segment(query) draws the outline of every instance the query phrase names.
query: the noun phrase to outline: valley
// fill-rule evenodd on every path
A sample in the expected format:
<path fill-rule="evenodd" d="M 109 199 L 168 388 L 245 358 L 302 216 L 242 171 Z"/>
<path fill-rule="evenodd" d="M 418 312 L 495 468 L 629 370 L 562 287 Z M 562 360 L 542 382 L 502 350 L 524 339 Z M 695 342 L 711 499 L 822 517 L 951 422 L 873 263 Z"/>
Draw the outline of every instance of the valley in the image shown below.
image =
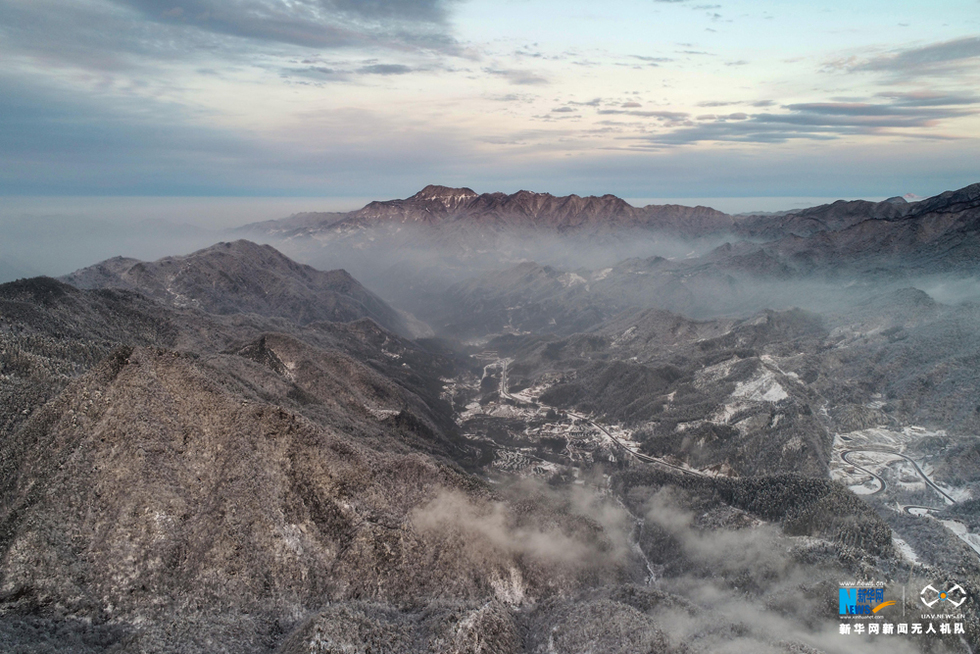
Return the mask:
<path fill-rule="evenodd" d="M 921 588 L 958 585 L 973 597 L 980 582 L 980 304 L 936 293 L 936 280 L 967 289 L 975 269 L 980 203 L 976 185 L 916 203 L 839 203 L 778 216 L 733 217 L 701 207 L 632 207 L 618 199 L 491 194 L 432 186 L 405 200 L 377 202 L 351 214 L 304 215 L 249 227 L 265 244 L 239 239 L 149 262 L 117 256 L 56 280 L 42 277 L 0 284 L 0 649 L 22 652 L 410 652 L 544 654 L 585 652 L 842 652 L 838 593 L 842 583 L 879 583 L 893 601 L 887 621 L 915 612 Z M 894 652 L 967 652 L 980 645 L 980 610 L 972 600 L 961 607 L 964 634 L 889 640 Z M 846 640 L 847 651 L 870 651 L 881 645 L 871 637 Z"/>

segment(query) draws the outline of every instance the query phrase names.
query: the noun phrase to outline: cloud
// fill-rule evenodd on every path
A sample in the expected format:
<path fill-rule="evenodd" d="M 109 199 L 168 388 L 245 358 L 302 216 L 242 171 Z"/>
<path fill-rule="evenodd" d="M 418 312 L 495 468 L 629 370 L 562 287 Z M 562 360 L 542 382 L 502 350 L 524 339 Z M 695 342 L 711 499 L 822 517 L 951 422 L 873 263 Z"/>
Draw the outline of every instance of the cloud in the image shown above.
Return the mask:
<path fill-rule="evenodd" d="M 664 487 L 646 502 L 644 533 L 653 537 L 645 549 L 654 557 L 667 555 L 666 571 L 659 583 L 662 589 L 691 601 L 699 609 L 695 611 L 672 605 L 655 613 L 658 622 L 671 636 L 673 641 L 688 644 L 694 651 L 744 653 L 799 651 L 840 651 L 840 638 L 836 623 L 825 609 L 842 573 L 841 568 L 802 563 L 794 551 L 801 543 L 783 535 L 775 525 L 762 523 L 740 528 L 711 528 L 695 516 L 708 517 L 700 507 L 696 514 L 683 491 Z M 878 651 L 880 645 L 853 639 L 847 646 L 847 651 L 865 654 Z M 895 641 L 890 649 L 907 654 L 916 650 L 912 645 Z M 800 592 L 804 589 L 827 589 L 822 593 Z M 753 518 L 743 514 L 740 518 L 748 523 Z"/>
<path fill-rule="evenodd" d="M 320 0 L 307 3 L 324 7 L 334 6 L 342 11 L 367 17 L 401 17 L 419 21 L 436 22 L 441 22 L 446 19 L 452 0 L 399 0 L 395 2 L 383 0 Z"/>
<path fill-rule="evenodd" d="M 461 57 L 467 54 L 452 36 L 447 16 L 453 0 L 413 0 L 396 2 L 341 0 L 234 0 L 218 3 L 207 0 L 90 0 L 81 4 L 56 0 L 34 0 L 30 2 L 0 2 L 0 42 L 6 55 L 26 55 L 44 63 L 42 72 L 55 66 L 102 71 L 136 70 L 199 57 L 228 62 L 255 61 L 278 52 L 283 45 L 320 49 L 364 48 L 437 53 Z"/>
<path fill-rule="evenodd" d="M 280 72 L 280 77 L 298 84 L 319 84 L 329 81 L 331 82 L 350 79 L 350 75 L 348 71 L 335 68 L 323 65 L 312 65 L 304 68 L 294 68 L 296 67 L 283 68 Z M 300 81 L 296 79 L 300 78 L 308 81 Z"/>
<path fill-rule="evenodd" d="M 932 87 L 923 80 L 909 86 L 879 87 L 851 100 L 780 106 L 749 93 L 736 102 L 716 102 L 678 77 L 674 94 L 713 109 L 666 104 L 655 75 L 648 83 L 630 76 L 621 87 L 568 64 L 558 77 L 558 66 L 513 57 L 514 44 L 472 46 L 500 49 L 469 70 L 451 72 L 448 56 L 459 52 L 450 18 L 459 4 L 448 0 L 354 2 L 350 0 L 84 0 L 0 0 L 0 92 L 3 96 L 0 185 L 8 192 L 155 193 L 323 193 L 364 171 L 377 171 L 375 188 L 400 189 L 404 178 L 419 186 L 465 159 L 459 183 L 510 179 L 519 172 L 530 180 L 560 180 L 558 158 L 568 155 L 594 163 L 614 153 L 636 152 L 638 158 L 682 143 L 773 143 L 797 140 L 841 140 L 853 134 L 939 136 L 945 122 L 972 113 L 978 103 L 971 85 Z M 709 60 L 675 51 L 697 52 L 703 43 L 668 43 L 619 53 L 589 49 L 603 65 Z M 413 76 L 422 87 L 410 110 L 398 112 L 384 81 L 428 71 L 435 74 Z M 602 182 L 617 185 L 633 173 L 614 170 Z M 853 65 L 885 66 L 876 51 Z M 349 93 L 326 92 L 315 87 L 350 83 Z M 887 53 L 890 58 L 915 51 L 925 63 L 928 47 Z M 529 137 L 540 115 L 556 120 Z M 593 128 L 622 128 L 622 132 L 600 138 Z M 439 148 L 415 146 L 444 133 Z M 718 64 L 740 56 L 719 49 Z M 852 86 L 836 84 L 839 94 L 855 94 Z M 676 4 L 684 15 L 696 3 Z M 492 113 L 506 114 L 506 121 L 486 118 Z M 738 148 L 702 147 L 706 153 Z M 373 193 L 364 180 L 358 193 Z M 622 89 L 642 89 L 636 98 Z M 944 45 L 944 58 L 957 54 Z"/>
<path fill-rule="evenodd" d="M 649 66 L 658 66 L 662 63 L 665 63 L 673 61 L 673 59 L 666 57 L 656 57 L 636 55 L 629 55 L 630 58 L 642 61 Z"/>
<path fill-rule="evenodd" d="M 414 68 L 399 64 L 375 64 L 361 67 L 357 72 L 365 74 L 387 75 L 401 75 L 413 72 Z"/>
<path fill-rule="evenodd" d="M 274 0 L 235 0 L 218 4 L 207 0 L 178 0 L 179 5 L 173 0 L 112 0 L 117 4 L 135 10 L 151 21 L 177 21 L 196 29 L 246 38 L 317 47 L 328 47 L 352 40 L 369 39 L 399 23 L 441 25 L 445 23 L 450 3 L 440 0 L 401 0 L 397 2 L 385 2 L 381 0 L 294 0 L 287 3 Z"/>
<path fill-rule="evenodd" d="M 927 91 L 918 91 L 914 92 L 879 92 L 875 97 L 890 99 L 895 106 L 913 107 L 948 106 L 980 104 L 980 96 L 965 94 L 946 94 Z"/>
<path fill-rule="evenodd" d="M 773 106 L 777 104 L 771 100 L 764 100 L 760 101 L 751 102 L 735 101 L 702 101 L 697 104 L 698 107 L 709 108 L 713 108 L 740 105 L 745 105 L 762 108 Z"/>
<path fill-rule="evenodd" d="M 111 103 L 84 94 L 66 95 L 56 89 L 42 90 L 0 74 L 0 113 L 5 128 L 0 129 L 0 194 L 33 195 L 239 195 L 330 194 L 372 196 L 381 178 L 388 187 L 413 188 L 433 178 L 446 178 L 453 166 L 486 166 L 453 125 L 428 126 L 419 122 L 419 129 L 405 130 L 405 121 L 363 108 L 312 110 L 285 118 L 281 124 L 262 132 L 202 124 L 195 110 L 167 102 L 134 97 L 115 98 Z"/>
<path fill-rule="evenodd" d="M 252 139 L 223 130 L 194 127 L 187 114 L 178 107 L 165 103 L 147 104 L 131 100 L 120 100 L 108 108 L 92 98 L 65 98 L 54 92 L 40 92 L 24 84 L 0 78 L 0 112 L 4 117 L 4 128 L 0 133 L 0 192 L 27 194 L 60 192 L 115 194 L 122 191 L 161 192 L 170 185 L 191 193 L 198 184 L 212 184 L 223 174 L 210 167 L 216 162 L 242 162 L 261 154 L 261 147 Z"/>
<path fill-rule="evenodd" d="M 969 115 L 977 112 L 967 110 L 935 108 L 925 108 L 913 105 L 880 104 L 864 103 L 827 102 L 823 103 L 803 103 L 786 105 L 785 109 L 802 114 L 813 114 L 827 116 L 873 117 L 894 117 L 902 119 L 912 119 L 920 126 L 927 126 L 927 121 L 942 118 L 948 118 Z"/>
<path fill-rule="evenodd" d="M 787 147 L 769 147 L 768 141 L 756 140 L 752 146 L 744 146 L 736 141 L 724 141 L 721 147 L 663 145 L 637 137 L 633 122 L 604 121 L 609 127 L 626 126 L 626 132 L 609 138 L 613 146 L 594 157 L 566 157 L 543 166 L 514 160 L 482 185 L 493 189 L 541 188 L 557 194 L 577 193 L 601 195 L 608 192 L 627 198 L 656 197 L 754 196 L 887 197 L 904 194 L 910 188 L 922 195 L 932 195 L 976 182 L 976 140 L 945 141 L 920 138 L 914 145 L 901 139 L 877 138 L 873 148 L 856 138 L 794 139 L 794 130 L 784 127 Z M 744 121 L 721 125 L 726 135 L 740 128 Z"/>
<path fill-rule="evenodd" d="M 336 60 L 327 62 L 322 62 L 315 59 L 304 59 L 300 63 L 311 64 L 305 67 L 286 67 L 281 70 L 280 76 L 287 79 L 293 79 L 294 83 L 308 83 L 298 82 L 293 78 L 302 78 L 313 83 L 324 82 L 350 81 L 359 76 L 369 75 L 392 76 L 403 75 L 433 69 L 429 67 L 415 67 L 402 64 L 379 63 L 375 60 L 347 61 Z"/>
<path fill-rule="evenodd" d="M 827 68 L 833 70 L 844 70 L 850 72 L 887 72 L 894 73 L 901 79 L 931 75 L 955 73 L 961 72 L 968 68 L 975 68 L 978 62 L 973 60 L 980 58 L 980 37 L 967 37 L 914 48 L 898 50 L 886 54 L 864 59 L 853 57 L 835 60 L 828 63 Z"/>
<path fill-rule="evenodd" d="M 662 120 L 667 120 L 672 121 L 683 120 L 689 117 L 688 112 L 662 111 L 646 111 L 632 110 L 610 109 L 601 109 L 597 113 L 603 115 L 626 115 L 642 117 L 656 118 Z"/>
<path fill-rule="evenodd" d="M 139 61 L 166 62 L 185 57 L 191 52 L 196 52 L 205 45 L 201 39 L 183 38 L 178 30 L 165 25 L 150 27 L 132 12 L 123 10 L 108 2 L 74 3 L 60 3 L 53 0 L 37 0 L 29 3 L 0 2 L 0 56 L 6 55 L 12 61 L 26 57 L 40 62 L 35 71 L 42 74 L 54 68 L 67 66 L 101 72 L 113 72 L 136 67 Z"/>
<path fill-rule="evenodd" d="M 750 114 L 739 112 L 726 115 L 700 115 L 698 120 L 714 120 L 638 138 L 645 141 L 662 145 L 678 145 L 709 141 L 755 143 L 780 143 L 795 139 L 818 140 L 830 140 L 852 135 L 896 134 L 894 130 L 919 130 L 905 133 L 911 136 L 944 138 L 921 131 L 936 127 L 944 120 L 974 115 L 980 111 L 956 106 L 965 104 L 966 97 L 959 96 L 953 97 L 956 105 L 940 105 L 938 96 L 909 96 L 897 94 L 893 103 L 848 102 L 803 103 L 786 105 L 784 113 L 764 113 Z M 705 103 L 701 106 L 723 106 L 727 103 Z"/>
<path fill-rule="evenodd" d="M 544 85 L 549 83 L 549 80 L 537 74 L 527 70 L 519 69 L 510 69 L 484 68 L 483 71 L 488 74 L 504 78 L 512 84 L 519 85 Z"/>
<path fill-rule="evenodd" d="M 488 100 L 496 102 L 502 102 L 528 104 L 533 103 L 539 96 L 527 94 L 522 94 L 510 93 L 503 95 L 491 95 L 483 96 Z"/>
<path fill-rule="evenodd" d="M 603 99 L 598 97 L 591 100 L 584 102 L 569 101 L 568 105 L 587 106 L 591 106 L 595 107 L 599 106 L 603 103 Z"/>
<path fill-rule="evenodd" d="M 514 565 L 508 559 L 517 558 L 532 566 L 558 566 L 574 569 L 612 569 L 623 564 L 632 554 L 628 540 L 632 522 L 626 509 L 584 489 L 572 488 L 566 493 L 557 492 L 533 481 L 523 481 L 504 491 L 513 495 L 519 504 L 515 507 L 504 501 L 476 501 L 456 491 L 444 491 L 431 501 L 413 512 L 412 523 L 415 529 L 430 536 L 446 537 L 466 555 L 484 564 L 503 559 L 510 568 Z M 535 498 L 539 507 L 549 507 L 549 513 L 528 515 L 529 498 Z M 588 519 L 595 527 L 581 529 L 582 518 Z"/>

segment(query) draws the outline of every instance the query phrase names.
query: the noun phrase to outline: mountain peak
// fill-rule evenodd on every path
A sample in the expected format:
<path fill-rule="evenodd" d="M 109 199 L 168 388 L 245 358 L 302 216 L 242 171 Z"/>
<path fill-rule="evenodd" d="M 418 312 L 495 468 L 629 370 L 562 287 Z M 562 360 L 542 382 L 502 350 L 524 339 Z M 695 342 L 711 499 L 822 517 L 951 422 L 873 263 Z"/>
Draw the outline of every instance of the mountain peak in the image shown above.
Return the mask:
<path fill-rule="evenodd" d="M 191 307 L 218 314 L 252 313 L 283 318 L 302 325 L 317 321 L 348 322 L 368 317 L 388 329 L 404 333 L 408 331 L 397 312 L 368 290 L 344 270 L 320 271 L 292 260 L 271 246 L 244 240 L 222 242 L 187 255 L 167 257 L 151 262 L 128 259 L 109 260 L 75 272 L 61 279 L 79 288 L 120 288 L 136 291 L 172 306 Z"/>
<path fill-rule="evenodd" d="M 530 197 L 536 197 L 540 196 L 547 197 L 555 197 L 548 193 L 541 193 L 528 190 L 524 189 L 521 189 L 511 196 L 515 198 Z M 569 196 L 572 197 L 578 197 L 576 196 Z"/>
<path fill-rule="evenodd" d="M 238 240 L 226 242 L 220 242 L 196 252 L 193 254 L 198 254 L 211 251 L 215 251 L 230 250 L 242 252 L 277 251 L 269 245 L 262 245 L 246 239 L 238 239 Z"/>
<path fill-rule="evenodd" d="M 428 185 L 410 198 L 412 200 L 437 200 L 445 202 L 452 201 L 458 202 L 459 200 L 477 197 L 477 193 L 471 189 L 466 187 L 456 188 L 439 185 Z"/>

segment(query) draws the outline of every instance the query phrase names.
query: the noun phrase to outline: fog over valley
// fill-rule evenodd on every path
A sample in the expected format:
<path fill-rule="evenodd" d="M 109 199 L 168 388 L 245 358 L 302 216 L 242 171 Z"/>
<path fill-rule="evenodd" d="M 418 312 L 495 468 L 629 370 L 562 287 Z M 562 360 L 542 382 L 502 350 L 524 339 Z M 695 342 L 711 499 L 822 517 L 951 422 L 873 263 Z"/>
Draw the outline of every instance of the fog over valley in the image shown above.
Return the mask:
<path fill-rule="evenodd" d="M 980 8 L 976 0 L 824 2 L 591 0 L 0 0 L 0 654 L 972 654 L 980 650 Z"/>
<path fill-rule="evenodd" d="M 29 259 L 47 269 L 96 255 L 64 275 L 20 278 L 0 285 L 0 576 L 0 642 L 13 651 L 484 652 L 833 652 L 874 650 L 888 623 L 890 652 L 972 651 L 980 641 L 980 614 L 972 597 L 980 585 L 980 322 L 976 262 L 980 253 L 980 183 L 921 200 L 839 201 L 787 213 L 734 215 L 706 207 L 630 204 L 614 196 L 484 193 L 432 185 L 405 199 L 373 201 L 353 211 L 310 213 L 220 228 L 56 218 L 6 222 L 10 242 L 47 243 L 50 259 Z M 918 638 L 896 635 L 899 624 L 921 623 L 927 586 L 971 598 L 948 613 L 949 632 Z M 882 620 L 841 613 L 847 588 L 883 588 Z"/>

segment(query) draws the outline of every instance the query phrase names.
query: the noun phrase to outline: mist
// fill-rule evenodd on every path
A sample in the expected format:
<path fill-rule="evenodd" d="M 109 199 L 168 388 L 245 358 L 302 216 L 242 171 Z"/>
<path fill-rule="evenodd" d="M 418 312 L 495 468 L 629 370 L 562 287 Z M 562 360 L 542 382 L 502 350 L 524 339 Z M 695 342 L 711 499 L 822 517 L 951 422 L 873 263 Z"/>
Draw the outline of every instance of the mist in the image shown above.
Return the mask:
<path fill-rule="evenodd" d="M 676 488 L 659 489 L 645 504 L 646 529 L 663 532 L 679 546 L 681 561 L 673 564 L 672 569 L 681 571 L 658 580 L 663 588 L 690 600 L 700 610 L 692 611 L 667 610 L 657 616 L 672 640 L 688 643 L 703 651 L 745 654 L 786 651 L 789 643 L 799 643 L 825 651 L 837 651 L 842 646 L 836 622 L 831 616 L 837 587 L 845 572 L 833 564 L 807 564 L 802 553 L 814 542 L 784 535 L 778 526 L 751 518 L 734 530 L 712 527 L 703 519 L 699 522 L 691 507 L 692 499 Z M 880 644 L 854 637 L 847 640 L 847 651 L 875 653 Z M 901 642 L 888 642 L 889 652 L 914 652 L 915 648 Z"/>
<path fill-rule="evenodd" d="M 305 572 L 316 583 L 285 612 L 270 607 L 266 616 L 288 626 L 267 642 L 329 647 L 360 652 L 364 643 L 385 651 L 475 651 L 479 642 L 504 653 L 633 653 L 878 651 L 883 641 L 839 633 L 838 590 L 842 582 L 882 581 L 891 596 L 912 589 L 903 611 L 916 609 L 917 589 L 954 582 L 974 593 L 980 578 L 976 431 L 980 428 L 980 293 L 969 243 L 953 255 L 882 252 L 873 238 L 847 241 L 838 230 L 797 237 L 789 228 L 765 243 L 742 240 L 725 217 L 652 229 L 615 228 L 612 219 L 459 215 L 426 223 L 441 208 L 424 197 L 415 219 L 397 214 L 344 220 L 344 214 L 301 214 L 285 222 L 274 204 L 218 214 L 168 215 L 163 205 L 130 221 L 131 206 L 0 215 L 0 278 L 66 274 L 112 257 L 130 257 L 65 278 L 79 289 L 44 280 L 6 284 L 0 336 L 0 414 L 18 435 L 41 424 L 31 412 L 83 390 L 73 379 L 100 365 L 108 384 L 149 383 L 162 398 L 172 398 L 184 384 L 161 386 L 130 362 L 146 358 L 197 371 L 237 412 L 221 433 L 237 444 L 245 424 L 272 447 L 285 447 L 298 425 L 321 428 L 338 444 L 379 457 L 405 456 L 388 468 L 337 459 L 336 469 L 310 469 L 310 486 L 291 481 L 310 456 L 289 448 L 255 461 L 258 468 L 282 465 L 273 493 L 294 498 L 273 510 L 282 529 L 255 547 L 277 560 L 319 552 Z M 888 639 L 888 652 L 959 651 L 959 640 Z M 151 449 L 154 457 L 180 457 L 196 436 L 160 422 L 168 447 Z M 165 400 L 188 425 L 211 404 Z M 963 619 L 973 643 L 980 627 L 973 605 Z M 128 424 L 140 407 L 104 405 Z M 258 524 L 247 502 L 234 502 L 244 525 Z M 110 451 L 116 438 L 99 438 L 92 451 Z M 172 256 L 156 266 L 135 263 Z M 287 586 L 303 574 L 279 577 Z M 166 464 L 186 471 L 184 459 Z"/>
<path fill-rule="evenodd" d="M 260 238 L 295 258 L 321 269 L 344 268 L 392 305 L 429 324 L 439 336 L 467 340 L 497 333 L 544 332 L 567 334 L 590 330 L 621 311 L 654 308 L 667 310 L 696 320 L 745 319 L 762 311 L 800 308 L 827 317 L 831 326 L 846 324 L 854 312 L 865 311 L 903 289 L 919 289 L 940 305 L 956 305 L 980 301 L 979 279 L 959 272 L 920 274 L 841 268 L 809 271 L 793 270 L 769 260 L 755 258 L 751 245 L 729 245 L 733 237 L 725 234 L 695 239 L 646 232 L 614 231 L 591 235 L 526 233 L 478 234 L 459 242 L 440 242 L 435 230 L 399 226 L 395 232 L 379 230 L 322 239 L 290 238 Z"/>
<path fill-rule="evenodd" d="M 20 278 L 43 275 L 57 277 L 115 256 L 150 260 L 187 253 L 231 238 L 230 230 L 249 223 L 281 218 L 296 212 L 313 208 L 333 210 L 348 210 L 364 205 L 363 198 L 86 197 L 6 197 L 0 207 L 0 283 Z"/>

